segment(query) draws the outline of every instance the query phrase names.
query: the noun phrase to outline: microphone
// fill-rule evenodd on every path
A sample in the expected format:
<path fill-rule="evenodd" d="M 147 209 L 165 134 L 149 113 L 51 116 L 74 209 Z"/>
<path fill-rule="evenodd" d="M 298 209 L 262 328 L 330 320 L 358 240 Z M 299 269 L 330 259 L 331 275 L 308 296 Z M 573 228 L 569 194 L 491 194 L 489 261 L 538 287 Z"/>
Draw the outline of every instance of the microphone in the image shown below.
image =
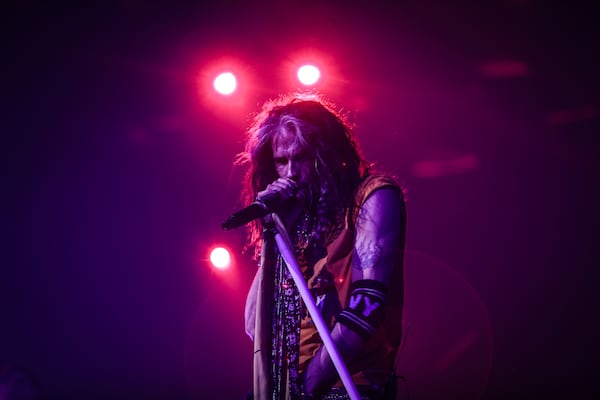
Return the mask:
<path fill-rule="evenodd" d="M 264 195 L 261 199 L 254 202 L 241 210 L 230 215 L 221 225 L 224 231 L 228 231 L 246 224 L 255 219 L 264 217 L 268 214 L 276 211 L 283 207 L 284 205 L 289 203 L 289 200 L 293 200 L 296 198 L 289 198 L 284 200 L 279 192 L 275 192 Z"/>

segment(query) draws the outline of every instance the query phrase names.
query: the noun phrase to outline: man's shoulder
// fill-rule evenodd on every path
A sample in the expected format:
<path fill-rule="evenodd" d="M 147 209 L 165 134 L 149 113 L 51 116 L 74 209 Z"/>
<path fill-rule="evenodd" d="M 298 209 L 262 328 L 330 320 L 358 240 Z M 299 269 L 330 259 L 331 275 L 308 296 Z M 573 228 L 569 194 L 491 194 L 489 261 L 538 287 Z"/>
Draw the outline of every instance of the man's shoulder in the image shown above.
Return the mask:
<path fill-rule="evenodd" d="M 402 189 L 396 178 L 392 175 L 388 173 L 378 172 L 368 174 L 364 177 L 359 186 L 357 192 L 356 200 L 358 204 L 362 204 L 374 191 L 385 188 L 388 188 L 399 191 L 402 195 Z"/>

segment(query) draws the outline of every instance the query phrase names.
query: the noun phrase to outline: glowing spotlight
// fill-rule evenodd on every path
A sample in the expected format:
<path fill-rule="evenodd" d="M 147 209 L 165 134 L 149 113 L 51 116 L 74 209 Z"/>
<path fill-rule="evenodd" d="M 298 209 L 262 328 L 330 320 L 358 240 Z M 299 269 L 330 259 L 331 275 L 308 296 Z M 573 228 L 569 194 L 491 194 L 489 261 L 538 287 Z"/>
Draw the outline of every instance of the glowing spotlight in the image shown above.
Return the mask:
<path fill-rule="evenodd" d="M 301 83 L 305 85 L 313 85 L 319 80 L 320 76 L 320 72 L 318 68 L 313 65 L 305 65 L 298 68 L 297 76 Z"/>
<path fill-rule="evenodd" d="M 215 268 L 221 269 L 225 269 L 229 267 L 231 258 L 230 254 L 228 250 L 222 247 L 216 247 L 211 251 L 210 256 L 210 260 L 212 264 Z"/>
<path fill-rule="evenodd" d="M 224 95 L 228 95 L 234 92 L 237 86 L 237 81 L 233 73 L 229 72 L 224 72 L 226 73 L 222 73 L 215 78 L 213 85 L 216 91 Z"/>

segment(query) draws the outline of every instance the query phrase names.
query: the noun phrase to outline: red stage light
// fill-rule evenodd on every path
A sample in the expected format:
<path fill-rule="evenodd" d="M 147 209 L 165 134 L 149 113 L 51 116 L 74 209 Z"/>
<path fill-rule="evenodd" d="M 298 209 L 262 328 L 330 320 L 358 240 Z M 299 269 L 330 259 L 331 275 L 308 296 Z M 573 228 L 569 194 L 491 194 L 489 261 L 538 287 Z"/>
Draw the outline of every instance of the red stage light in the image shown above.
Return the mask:
<path fill-rule="evenodd" d="M 300 82 L 305 85 L 313 85 L 319 80 L 320 76 L 320 71 L 316 66 L 307 64 L 300 67 L 297 72 L 297 76 Z"/>
<path fill-rule="evenodd" d="M 230 72 L 225 72 L 218 75 L 215 79 L 213 83 L 213 87 L 214 87 L 216 91 L 224 95 L 230 95 L 236 90 L 237 86 L 237 82 L 236 78 L 234 74 Z"/>
<path fill-rule="evenodd" d="M 253 87 L 252 82 L 253 78 L 245 63 L 234 58 L 228 57 L 218 57 L 211 61 L 207 62 L 200 67 L 196 80 L 198 97 L 202 106 L 218 115 L 231 121 L 241 121 L 246 117 L 247 113 L 246 103 Z"/>
<path fill-rule="evenodd" d="M 213 266 L 218 269 L 227 269 L 230 265 L 231 260 L 231 256 L 228 250 L 222 247 L 216 247 L 211 251 L 210 256 L 210 260 Z"/>

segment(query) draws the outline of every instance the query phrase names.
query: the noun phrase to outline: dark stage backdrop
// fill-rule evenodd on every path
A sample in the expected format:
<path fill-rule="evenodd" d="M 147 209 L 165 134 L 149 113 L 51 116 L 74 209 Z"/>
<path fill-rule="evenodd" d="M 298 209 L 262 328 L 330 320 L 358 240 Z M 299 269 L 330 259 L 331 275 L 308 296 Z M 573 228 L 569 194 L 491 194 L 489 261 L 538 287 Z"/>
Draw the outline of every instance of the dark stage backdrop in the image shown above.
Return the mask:
<path fill-rule="evenodd" d="M 539 1 L 444 2 L 427 0 L 399 2 L 257 2 L 221 1 L 216 4 L 172 5 L 122 0 L 98 6 L 63 6 L 16 2 L 2 13 L 2 247 L 0 269 L 0 396 L 9 379 L 50 399 L 241 399 L 251 387 L 252 345 L 243 330 L 243 304 L 256 264 L 243 251 L 244 231 L 220 232 L 220 222 L 237 208 L 242 170 L 231 167 L 234 156 L 243 149 L 244 131 L 262 101 L 297 87 L 288 69 L 303 51 L 317 53 L 326 67 L 321 91 L 350 114 L 367 158 L 396 176 L 407 190 L 408 210 L 406 340 L 397 366 L 406 379 L 400 383 L 400 394 L 422 399 L 590 398 L 597 382 L 597 253 L 599 158 L 597 139 L 599 125 L 597 17 L 591 4 L 550 5 Z M 241 71 L 240 93 L 227 102 L 201 87 L 212 69 L 230 59 Z M 209 247 L 223 243 L 234 252 L 234 264 L 227 272 L 212 271 L 206 258 Z"/>

